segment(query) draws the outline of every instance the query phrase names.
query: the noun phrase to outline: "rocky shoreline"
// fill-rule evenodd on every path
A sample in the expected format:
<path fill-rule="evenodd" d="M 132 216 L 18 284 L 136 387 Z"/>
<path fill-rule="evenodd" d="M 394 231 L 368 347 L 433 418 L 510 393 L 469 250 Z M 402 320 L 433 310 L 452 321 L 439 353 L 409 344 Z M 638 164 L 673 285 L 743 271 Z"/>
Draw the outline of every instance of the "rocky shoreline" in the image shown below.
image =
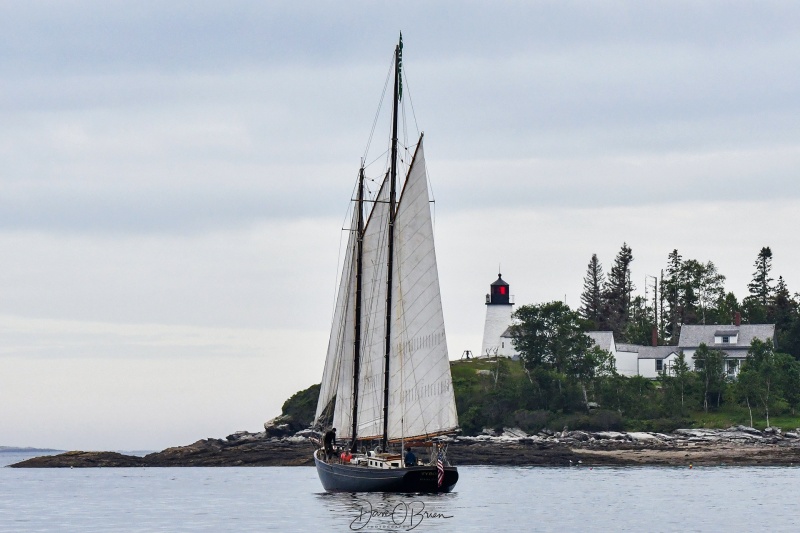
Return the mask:
<path fill-rule="evenodd" d="M 542 466 L 690 466 L 719 466 L 723 465 L 776 466 L 800 465 L 800 431 L 783 432 L 778 428 L 768 428 L 763 431 L 741 425 L 727 429 L 680 429 L 670 434 L 642 432 L 594 432 L 576 431 L 550 432 L 529 435 L 516 428 L 508 428 L 500 435 L 491 432 L 475 437 L 459 436 L 448 441 L 448 454 L 454 465 Z M 56 455 L 37 457 L 9 466 L 17 468 L 144 467 L 237 466 L 313 466 L 312 452 L 315 448 L 308 431 L 301 431 L 297 436 L 271 437 L 268 432 L 256 433 L 239 432 L 222 439 L 204 439 L 187 446 L 174 447 L 142 457 L 110 452 L 72 451 Z"/>

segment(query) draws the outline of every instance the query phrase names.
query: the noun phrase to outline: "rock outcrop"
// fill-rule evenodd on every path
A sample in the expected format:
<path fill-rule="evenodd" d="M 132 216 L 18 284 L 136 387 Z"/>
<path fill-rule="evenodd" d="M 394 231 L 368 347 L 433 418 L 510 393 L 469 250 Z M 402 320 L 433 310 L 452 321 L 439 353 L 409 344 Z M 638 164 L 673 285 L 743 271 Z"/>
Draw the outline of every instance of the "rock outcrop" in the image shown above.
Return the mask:
<path fill-rule="evenodd" d="M 785 465 L 800 464 L 800 429 L 786 432 L 773 428 L 761 431 L 743 425 L 725 429 L 680 429 L 671 434 L 636 432 L 543 431 L 532 436 L 517 428 L 506 428 L 499 434 L 493 431 L 474 437 L 463 436 L 446 439 L 449 459 L 456 465 L 556 466 L 629 465 Z M 203 439 L 187 446 L 175 447 L 141 457 L 109 452 L 73 452 L 34 458 L 11 466 L 16 467 L 131 467 L 224 466 L 313 466 L 312 453 L 316 446 L 309 437 L 319 436 L 314 431 L 306 430 L 279 437 L 266 430 L 260 433 L 237 432 L 223 439 Z"/>

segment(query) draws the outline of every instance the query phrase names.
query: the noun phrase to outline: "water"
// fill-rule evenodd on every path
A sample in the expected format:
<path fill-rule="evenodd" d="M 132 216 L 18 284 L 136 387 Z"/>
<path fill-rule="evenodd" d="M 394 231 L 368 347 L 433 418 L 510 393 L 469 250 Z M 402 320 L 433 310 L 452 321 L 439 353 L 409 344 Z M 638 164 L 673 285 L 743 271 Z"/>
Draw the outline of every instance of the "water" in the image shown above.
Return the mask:
<path fill-rule="evenodd" d="M 314 468 L 304 467 L 258 468 L 0 469 L 0 531 L 58 531 L 81 532 L 136 531 L 393 531 L 637 531 L 733 531 L 763 529 L 775 531 L 796 531 L 797 489 L 800 485 L 800 468 L 715 467 L 711 468 L 548 468 L 462 467 L 456 493 L 445 495 L 324 494 Z M 367 521 L 369 507 L 377 513 Z"/>

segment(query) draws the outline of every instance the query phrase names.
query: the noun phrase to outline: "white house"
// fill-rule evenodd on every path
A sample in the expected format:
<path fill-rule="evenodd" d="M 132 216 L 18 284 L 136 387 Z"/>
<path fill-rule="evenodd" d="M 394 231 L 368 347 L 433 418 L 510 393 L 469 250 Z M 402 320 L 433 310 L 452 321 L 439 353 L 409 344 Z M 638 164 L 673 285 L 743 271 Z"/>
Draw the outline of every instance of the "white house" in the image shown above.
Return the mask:
<path fill-rule="evenodd" d="M 752 341 L 757 338 L 763 341 L 770 339 L 775 343 L 775 324 L 740 324 L 738 318 L 733 325 L 686 325 L 682 326 L 679 339 L 678 348 L 682 349 L 689 367 L 694 369 L 694 354 L 702 342 L 711 349 L 725 352 L 725 368 L 729 377 L 735 377 L 738 373 L 742 363 L 746 357 Z"/>
<path fill-rule="evenodd" d="M 728 376 L 732 378 L 737 375 L 750 347 L 752 340 L 756 338 L 764 341 L 768 339 L 775 340 L 775 324 L 742 325 L 737 317 L 737 321 L 732 325 L 682 325 L 678 346 L 647 346 L 619 343 L 615 343 L 613 333 L 608 331 L 593 331 L 587 333 L 599 347 L 609 352 L 615 357 L 617 373 L 627 376 L 640 375 L 647 378 L 655 379 L 664 372 L 670 372 L 680 352 L 683 351 L 686 363 L 690 369 L 696 370 L 693 357 L 701 343 L 705 343 L 710 349 L 725 352 L 725 369 Z"/>

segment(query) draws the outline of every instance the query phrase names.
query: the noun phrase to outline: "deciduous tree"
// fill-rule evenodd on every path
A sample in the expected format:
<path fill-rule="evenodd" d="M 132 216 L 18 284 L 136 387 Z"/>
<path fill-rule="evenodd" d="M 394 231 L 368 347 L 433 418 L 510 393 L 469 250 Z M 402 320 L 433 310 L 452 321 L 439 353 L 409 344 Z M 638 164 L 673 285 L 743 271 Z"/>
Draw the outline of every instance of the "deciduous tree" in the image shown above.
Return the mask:
<path fill-rule="evenodd" d="M 715 392 L 717 396 L 717 407 L 718 407 L 725 379 L 724 367 L 725 353 L 717 350 L 711 350 L 705 343 L 701 343 L 693 356 L 698 375 L 703 386 L 703 410 L 708 413 L 709 396 Z"/>

